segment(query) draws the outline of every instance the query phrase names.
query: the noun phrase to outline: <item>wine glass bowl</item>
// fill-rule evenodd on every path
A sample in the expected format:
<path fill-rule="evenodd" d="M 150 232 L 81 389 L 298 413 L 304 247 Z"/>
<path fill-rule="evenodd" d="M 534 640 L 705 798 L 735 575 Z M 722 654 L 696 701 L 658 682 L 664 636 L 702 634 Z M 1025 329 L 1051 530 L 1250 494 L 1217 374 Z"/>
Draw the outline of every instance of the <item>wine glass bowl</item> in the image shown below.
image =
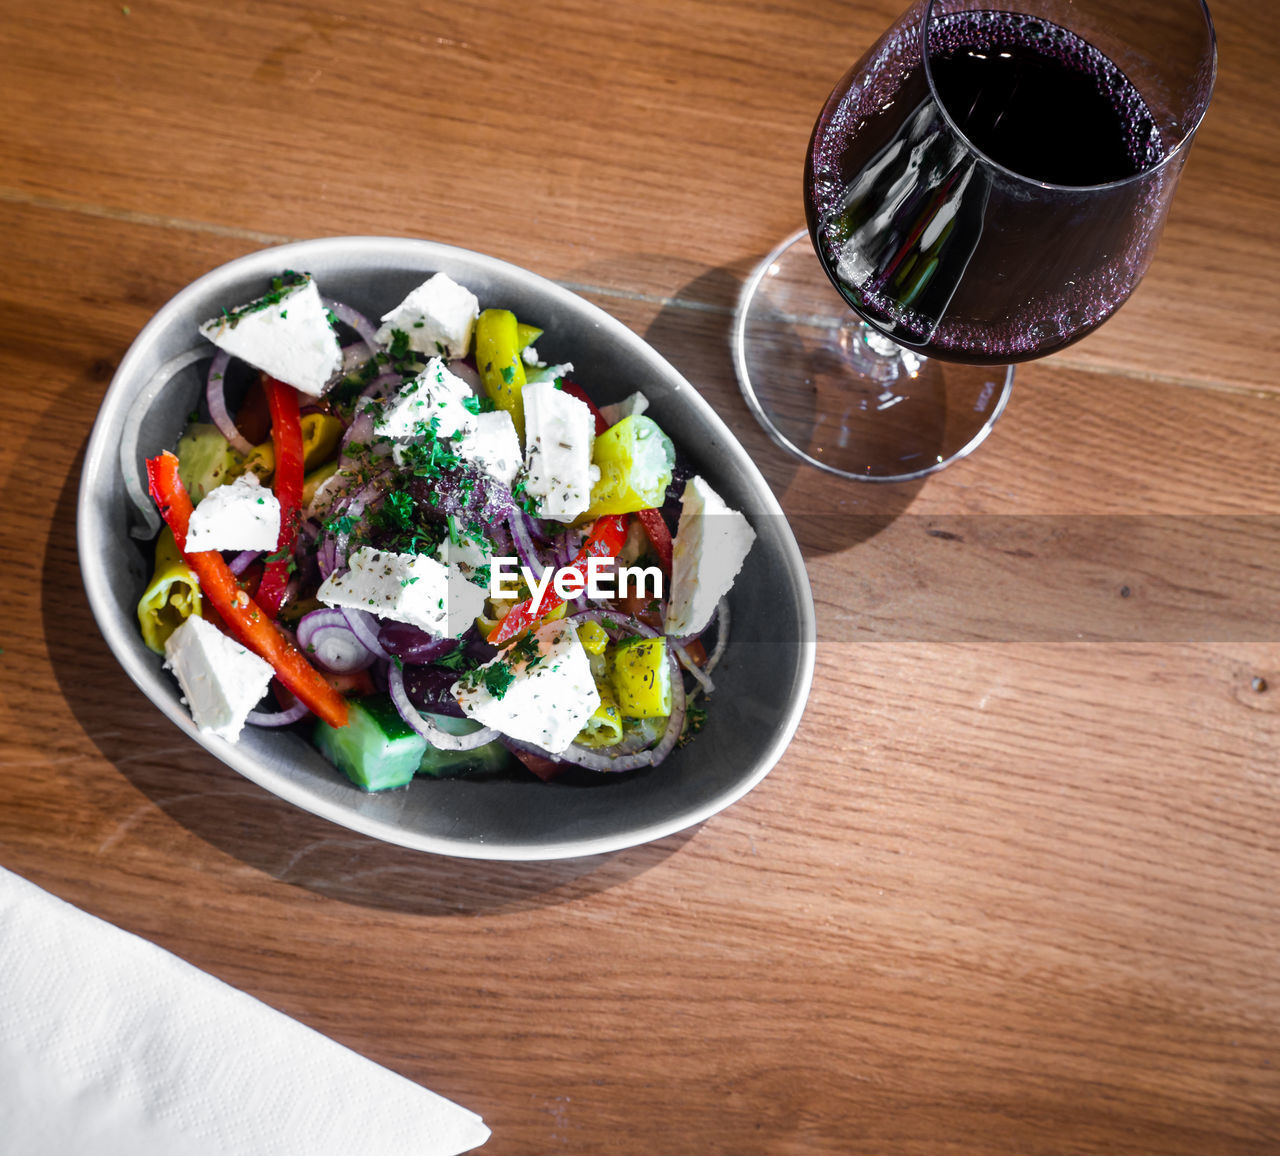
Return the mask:
<path fill-rule="evenodd" d="M 998 12 L 985 0 L 918 0 L 838 82 L 816 120 L 805 162 L 807 229 L 818 265 L 857 319 L 820 304 L 806 312 L 776 308 L 769 295 L 787 260 L 796 265 L 795 283 L 811 276 L 815 261 L 801 242 L 771 255 L 744 291 L 735 327 L 736 362 L 744 395 L 775 439 L 823 468 L 854 477 L 896 481 L 936 469 L 968 452 L 986 436 L 1008 397 L 1013 363 L 1054 353 L 1095 329 L 1127 299 L 1149 266 L 1192 138 L 1208 105 L 1214 79 L 1215 37 L 1204 0 L 1019 0 Z M 821 374 L 791 372 L 769 351 L 813 326 L 820 314 L 831 339 L 819 350 L 810 340 L 807 364 L 844 362 L 847 397 Z M 875 452 L 863 461 L 850 447 L 875 445 Z"/>

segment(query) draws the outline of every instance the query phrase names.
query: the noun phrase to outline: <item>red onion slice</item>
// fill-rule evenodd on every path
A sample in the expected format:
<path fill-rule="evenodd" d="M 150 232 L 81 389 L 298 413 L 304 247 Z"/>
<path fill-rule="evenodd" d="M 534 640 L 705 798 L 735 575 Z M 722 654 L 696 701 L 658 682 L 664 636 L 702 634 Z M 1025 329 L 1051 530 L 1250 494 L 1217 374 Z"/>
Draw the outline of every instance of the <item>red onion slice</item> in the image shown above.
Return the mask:
<path fill-rule="evenodd" d="M 578 622 L 593 621 L 601 625 L 614 641 L 628 634 L 634 634 L 649 638 L 668 637 L 668 641 L 675 641 L 638 619 L 622 612 L 605 609 L 587 609 L 566 616 L 565 622 Z"/>
<path fill-rule="evenodd" d="M 347 453 L 347 446 L 353 442 L 359 445 L 367 445 L 373 436 L 373 418 L 371 414 L 360 409 L 343 435 L 341 443 L 341 459 L 344 464 L 350 464 Z"/>
<path fill-rule="evenodd" d="M 366 669 L 373 664 L 377 656 L 353 631 L 342 611 L 335 609 L 317 609 L 302 617 L 297 624 L 297 642 L 300 649 L 324 669 L 337 673 L 346 673 Z"/>
<path fill-rule="evenodd" d="M 330 534 L 325 537 L 318 548 L 316 554 L 316 558 L 320 576 L 323 581 L 333 573 L 337 566 L 337 551 L 335 538 Z"/>
<path fill-rule="evenodd" d="M 519 513 L 514 513 L 507 518 L 507 525 L 512 535 L 513 542 L 520 560 L 533 574 L 536 580 L 540 580 L 546 568 L 540 558 L 532 541 L 524 516 Z"/>
<path fill-rule="evenodd" d="M 422 665 L 433 663 L 444 658 L 459 649 L 460 644 L 456 638 L 433 635 L 418 627 L 407 623 L 388 620 L 380 624 L 378 639 L 385 650 L 409 664 Z"/>
<path fill-rule="evenodd" d="M 476 749 L 493 741 L 499 737 L 495 730 L 484 727 L 464 735 L 456 735 L 448 733 L 418 711 L 409 700 L 404 685 L 403 672 L 399 665 L 393 662 L 388 669 L 388 690 L 394 704 L 405 722 L 437 749 L 463 751 Z"/>
<path fill-rule="evenodd" d="M 367 346 L 361 341 L 342 347 L 342 359 L 341 376 L 346 377 L 355 372 L 368 362 L 369 358 Z"/>
<path fill-rule="evenodd" d="M 702 692 L 707 695 L 713 694 L 715 688 L 714 683 L 705 670 L 697 665 L 684 646 L 669 639 L 680 666 L 690 674 L 698 684 Z"/>
<path fill-rule="evenodd" d="M 363 514 L 365 506 L 364 488 L 344 501 L 335 511 L 336 515 L 350 518 L 350 529 L 336 532 L 330 531 L 317 554 L 317 559 L 322 579 L 326 578 L 337 569 L 346 566 L 348 548 L 351 534 Z"/>
<path fill-rule="evenodd" d="M 368 348 L 370 357 L 377 353 L 378 347 L 376 336 L 376 327 L 363 314 L 346 304 L 326 297 L 322 297 L 322 304 L 341 322 L 353 330 Z"/>
<path fill-rule="evenodd" d="M 300 720 L 310 713 L 306 705 L 299 701 L 295 701 L 294 705 L 284 710 L 273 712 L 251 711 L 246 717 L 246 723 L 261 727 L 278 727 L 288 725 Z"/>
<path fill-rule="evenodd" d="M 728 644 L 730 625 L 730 611 L 727 597 L 720 599 L 716 612 L 717 632 L 716 643 L 704 669 L 709 674 L 720 661 L 724 654 Z"/>
<path fill-rule="evenodd" d="M 378 626 L 374 616 L 358 609 L 342 607 L 338 609 L 346 621 L 351 631 L 362 644 L 378 658 L 384 661 L 390 661 L 391 656 L 382 646 L 378 638 Z"/>
<path fill-rule="evenodd" d="M 405 383 L 406 377 L 397 371 L 389 369 L 384 369 L 367 384 L 358 396 L 354 411 L 357 415 L 365 411 L 365 407 L 360 403 L 381 400 L 386 397 L 394 390 L 398 391 Z"/>
<path fill-rule="evenodd" d="M 246 456 L 252 453 L 254 448 L 240 432 L 228 411 L 225 399 L 225 379 L 230 357 L 224 350 L 219 350 L 214 356 L 208 372 L 206 387 L 206 398 L 212 421 L 234 450 Z"/>
<path fill-rule="evenodd" d="M 261 556 L 262 551 L 250 550 L 239 553 L 227 564 L 233 574 L 240 576 L 256 560 Z"/>
<path fill-rule="evenodd" d="M 447 366 L 450 372 L 465 382 L 477 396 L 484 398 L 488 396 L 478 372 L 469 360 L 456 359 L 449 362 Z"/>

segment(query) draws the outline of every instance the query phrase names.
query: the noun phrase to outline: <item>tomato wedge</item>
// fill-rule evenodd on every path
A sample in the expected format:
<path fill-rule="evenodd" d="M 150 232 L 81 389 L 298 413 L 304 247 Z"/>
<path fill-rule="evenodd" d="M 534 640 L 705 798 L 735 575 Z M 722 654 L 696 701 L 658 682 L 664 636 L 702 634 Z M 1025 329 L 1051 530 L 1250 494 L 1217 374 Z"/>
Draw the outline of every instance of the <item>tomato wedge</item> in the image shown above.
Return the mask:
<path fill-rule="evenodd" d="M 572 396 L 586 404 L 592 414 L 595 425 L 594 431 L 596 435 L 603 434 L 610 424 L 582 387 L 565 379 L 560 385 L 561 392 Z"/>
<path fill-rule="evenodd" d="M 667 573 L 671 572 L 673 557 L 673 538 L 660 510 L 651 508 L 638 511 L 636 516 L 654 549 L 663 570 Z"/>

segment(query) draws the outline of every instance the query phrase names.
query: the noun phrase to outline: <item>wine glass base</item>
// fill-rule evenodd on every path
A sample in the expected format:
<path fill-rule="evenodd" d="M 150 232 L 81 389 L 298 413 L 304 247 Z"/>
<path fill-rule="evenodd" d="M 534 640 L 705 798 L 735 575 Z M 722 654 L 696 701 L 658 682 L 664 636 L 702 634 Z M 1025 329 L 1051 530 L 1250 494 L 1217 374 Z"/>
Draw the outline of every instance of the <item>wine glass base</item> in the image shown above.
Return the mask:
<path fill-rule="evenodd" d="M 762 426 L 777 444 L 820 469 L 858 481 L 898 482 L 924 477 L 967 455 L 987 437 L 1007 402 L 1012 386 L 1013 366 L 973 366 L 927 358 L 897 344 L 860 320 L 845 304 L 822 269 L 806 230 L 800 230 L 767 256 L 744 286 L 735 318 L 733 340 L 735 367 L 742 394 Z"/>

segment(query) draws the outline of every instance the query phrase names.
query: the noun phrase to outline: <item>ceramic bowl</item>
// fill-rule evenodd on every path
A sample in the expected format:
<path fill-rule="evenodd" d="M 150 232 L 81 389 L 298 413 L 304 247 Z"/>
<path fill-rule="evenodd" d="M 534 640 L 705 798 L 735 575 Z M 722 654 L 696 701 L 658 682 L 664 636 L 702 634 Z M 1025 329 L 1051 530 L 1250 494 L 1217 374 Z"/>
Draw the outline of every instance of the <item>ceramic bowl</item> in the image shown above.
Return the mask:
<path fill-rule="evenodd" d="M 78 544 L 87 596 L 106 641 L 128 675 L 179 728 L 234 770 L 281 798 L 343 826 L 392 843 L 444 855 L 499 860 L 540 860 L 599 854 L 654 840 L 701 822 L 740 798 L 770 772 L 791 739 L 806 703 L 814 665 L 814 609 L 807 575 L 796 542 L 766 482 L 724 423 L 682 375 L 631 330 L 590 302 L 540 276 L 486 255 L 422 240 L 339 236 L 257 251 L 214 270 L 180 291 L 144 328 L 121 363 L 101 406 L 87 449 L 78 504 Z M 199 404 L 212 348 L 197 335 L 197 323 L 260 294 L 271 277 L 288 268 L 312 273 L 324 294 L 377 318 L 432 273 L 442 270 L 478 295 L 482 307 L 503 306 L 546 331 L 538 350 L 549 362 L 573 361 L 576 379 L 604 403 L 640 388 L 651 400 L 650 412 L 697 471 L 734 507 L 746 513 L 758 536 L 730 596 L 732 631 L 703 731 L 656 768 L 545 784 L 524 773 L 507 779 L 417 779 L 408 788 L 370 795 L 354 786 L 309 744 L 303 727 L 284 731 L 247 727 L 235 744 L 198 732 L 163 661 L 141 642 L 134 608 L 150 572 L 148 540 L 157 526 L 140 484 L 144 459 L 174 445 L 189 413 Z"/>

